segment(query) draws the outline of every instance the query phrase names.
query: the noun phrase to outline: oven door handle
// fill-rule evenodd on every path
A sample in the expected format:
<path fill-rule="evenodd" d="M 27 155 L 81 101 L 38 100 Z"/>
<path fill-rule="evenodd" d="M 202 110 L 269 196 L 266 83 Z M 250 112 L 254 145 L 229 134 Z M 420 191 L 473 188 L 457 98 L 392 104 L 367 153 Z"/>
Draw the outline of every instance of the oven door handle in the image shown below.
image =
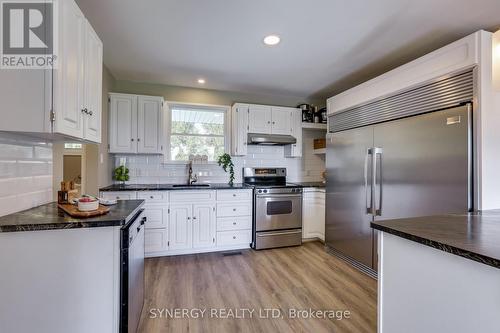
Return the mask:
<path fill-rule="evenodd" d="M 302 197 L 302 193 L 298 194 L 257 194 L 256 197 L 259 198 L 287 198 L 285 197 L 294 198 L 298 198 Z"/>

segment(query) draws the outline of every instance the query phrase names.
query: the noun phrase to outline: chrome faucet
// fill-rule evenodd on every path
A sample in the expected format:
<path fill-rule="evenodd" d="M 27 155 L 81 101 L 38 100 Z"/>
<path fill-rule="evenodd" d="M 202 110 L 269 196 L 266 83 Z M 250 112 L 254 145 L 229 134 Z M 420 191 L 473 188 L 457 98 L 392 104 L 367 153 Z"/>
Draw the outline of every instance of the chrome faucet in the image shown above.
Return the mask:
<path fill-rule="evenodd" d="M 198 181 L 197 176 L 195 173 L 193 176 L 192 161 L 191 159 L 189 162 L 188 180 L 187 184 L 190 185 L 194 185 L 192 184 Z"/>

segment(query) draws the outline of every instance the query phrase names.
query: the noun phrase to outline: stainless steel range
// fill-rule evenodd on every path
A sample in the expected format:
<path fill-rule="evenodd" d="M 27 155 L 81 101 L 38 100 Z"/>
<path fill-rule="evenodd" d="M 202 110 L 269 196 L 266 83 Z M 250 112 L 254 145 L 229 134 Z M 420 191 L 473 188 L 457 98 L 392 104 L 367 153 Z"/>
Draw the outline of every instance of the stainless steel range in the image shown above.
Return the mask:
<path fill-rule="evenodd" d="M 302 188 L 295 184 L 286 183 L 286 168 L 243 168 L 243 174 L 244 183 L 248 185 L 254 186 L 254 207 L 253 236 L 252 247 L 256 250 L 280 247 L 301 245 L 302 237 Z"/>

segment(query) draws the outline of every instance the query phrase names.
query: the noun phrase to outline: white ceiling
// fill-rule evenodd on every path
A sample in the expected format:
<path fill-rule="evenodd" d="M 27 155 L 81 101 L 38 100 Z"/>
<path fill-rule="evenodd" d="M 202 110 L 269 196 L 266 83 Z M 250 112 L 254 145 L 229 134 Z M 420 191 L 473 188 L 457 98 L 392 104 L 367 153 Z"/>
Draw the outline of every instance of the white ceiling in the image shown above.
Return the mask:
<path fill-rule="evenodd" d="M 81 8 L 104 42 L 104 62 L 117 79 L 198 87 L 197 78 L 202 77 L 208 81 L 203 88 L 224 90 L 312 97 L 325 97 L 344 90 L 466 35 L 480 29 L 493 30 L 500 26 L 500 0 L 492 0 L 309 0 L 77 0 Z M 262 40 L 264 36 L 272 33 L 281 35 L 282 43 L 272 48 L 264 46 Z"/>

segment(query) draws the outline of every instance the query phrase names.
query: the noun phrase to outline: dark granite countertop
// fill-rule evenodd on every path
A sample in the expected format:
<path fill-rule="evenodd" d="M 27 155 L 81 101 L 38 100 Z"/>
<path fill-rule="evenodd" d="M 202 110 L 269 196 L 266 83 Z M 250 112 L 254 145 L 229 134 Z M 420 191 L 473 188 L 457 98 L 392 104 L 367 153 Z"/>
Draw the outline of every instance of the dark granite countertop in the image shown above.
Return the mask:
<path fill-rule="evenodd" d="M 412 218 L 389 220 L 371 223 L 372 228 L 385 232 L 441 250 L 456 255 L 488 265 L 498 268 L 500 268 L 500 210 L 490 210 L 464 214 L 454 214 Z"/>
<path fill-rule="evenodd" d="M 235 189 L 251 189 L 252 187 L 244 184 L 238 183 L 231 185 L 224 183 L 210 183 L 210 186 L 206 187 L 196 187 L 198 186 L 188 187 L 173 187 L 173 184 L 128 184 L 124 185 L 118 184 L 111 185 L 100 189 L 100 191 L 151 191 L 174 190 L 212 190 Z"/>
<path fill-rule="evenodd" d="M 68 215 L 59 209 L 56 202 L 47 204 L 23 211 L 0 217 L 0 232 L 32 231 L 61 229 L 84 228 L 119 226 L 125 226 L 139 211 L 144 204 L 144 200 L 126 200 L 120 201 L 115 205 L 110 206 L 110 212 L 105 215 L 86 218 L 74 218 Z"/>
<path fill-rule="evenodd" d="M 326 184 L 322 182 L 294 182 L 292 183 L 303 187 L 305 187 L 303 188 L 310 187 L 325 188 L 325 186 Z"/>

